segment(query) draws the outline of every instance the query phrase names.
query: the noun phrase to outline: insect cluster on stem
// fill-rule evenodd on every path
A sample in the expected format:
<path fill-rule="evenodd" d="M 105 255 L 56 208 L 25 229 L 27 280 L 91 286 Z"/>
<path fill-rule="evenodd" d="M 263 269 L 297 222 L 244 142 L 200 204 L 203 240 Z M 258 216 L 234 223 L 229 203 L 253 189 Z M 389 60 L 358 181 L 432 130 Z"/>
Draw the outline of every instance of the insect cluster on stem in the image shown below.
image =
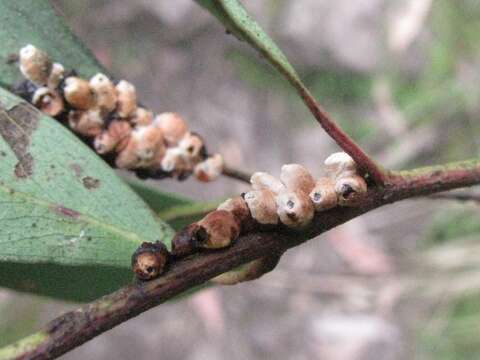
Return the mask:
<path fill-rule="evenodd" d="M 364 178 L 358 174 L 356 163 L 348 154 L 341 152 L 330 155 L 325 161 L 326 176 L 315 179 L 306 168 L 297 164 L 290 164 L 282 166 L 279 179 L 265 172 L 254 173 L 251 178 L 252 189 L 241 196 L 228 199 L 198 222 L 189 225 L 177 233 L 172 244 L 172 256 L 178 259 L 204 249 L 217 249 L 227 247 L 241 234 L 247 233 L 253 229 L 265 228 L 270 229 L 281 224 L 291 229 L 303 229 L 311 223 L 315 213 L 325 211 L 338 206 L 352 207 L 360 205 L 367 191 L 367 184 Z M 261 261 L 255 261 L 241 273 L 247 278 L 253 278 L 253 269 L 259 269 L 266 268 Z M 238 282 L 241 277 L 238 271 L 231 277 L 223 275 L 217 278 L 218 282 L 230 284 Z"/>
<path fill-rule="evenodd" d="M 19 69 L 26 79 L 16 91 L 43 112 L 64 122 L 69 128 L 88 142 L 98 154 L 106 156 L 116 167 L 135 171 L 139 177 L 148 178 L 172 177 L 182 180 L 193 174 L 199 180 L 204 182 L 211 181 L 219 177 L 223 169 L 223 159 L 220 154 L 208 155 L 203 139 L 197 134 L 189 130 L 188 125 L 180 115 L 168 112 L 156 115 L 151 111 L 138 104 L 135 86 L 125 80 L 114 82 L 105 75 L 100 73 L 87 80 L 78 76 L 73 71 L 68 73 L 60 63 L 54 63 L 46 53 L 29 44 L 19 51 Z"/>

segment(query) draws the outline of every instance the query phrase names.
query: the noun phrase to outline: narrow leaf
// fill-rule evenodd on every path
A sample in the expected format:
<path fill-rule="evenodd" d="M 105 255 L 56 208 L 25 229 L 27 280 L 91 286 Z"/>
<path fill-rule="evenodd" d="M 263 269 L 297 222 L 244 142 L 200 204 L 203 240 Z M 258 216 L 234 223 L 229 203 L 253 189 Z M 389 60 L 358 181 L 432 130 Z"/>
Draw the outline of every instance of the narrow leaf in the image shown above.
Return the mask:
<path fill-rule="evenodd" d="M 266 34 L 260 26 L 248 13 L 239 0 L 194 0 L 199 4 L 210 12 L 234 35 L 240 40 L 245 41 L 258 51 L 296 87 L 304 87 L 297 73 L 284 54 L 271 38 Z"/>

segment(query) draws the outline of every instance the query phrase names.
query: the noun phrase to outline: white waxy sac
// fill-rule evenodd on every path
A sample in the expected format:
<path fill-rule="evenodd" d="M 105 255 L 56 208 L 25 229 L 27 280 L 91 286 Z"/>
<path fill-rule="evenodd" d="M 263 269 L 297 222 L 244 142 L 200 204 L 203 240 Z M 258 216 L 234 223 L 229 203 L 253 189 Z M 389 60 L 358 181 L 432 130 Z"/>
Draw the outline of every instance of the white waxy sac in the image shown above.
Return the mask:
<path fill-rule="evenodd" d="M 137 108 L 130 119 L 130 121 L 132 125 L 139 126 L 144 126 L 151 125 L 153 122 L 153 112 L 141 107 L 137 107 Z"/>
<path fill-rule="evenodd" d="M 355 162 L 351 156 L 344 152 L 338 152 L 331 155 L 326 159 L 324 163 L 326 167 L 327 174 L 333 178 L 339 178 L 339 177 L 355 175 L 357 171 L 357 166 Z"/>
<path fill-rule="evenodd" d="M 171 172 L 179 168 L 179 166 L 180 166 L 185 163 L 182 152 L 179 148 L 175 147 L 173 148 L 168 148 L 161 162 L 161 169 L 166 172 Z"/>
<path fill-rule="evenodd" d="M 58 63 L 53 63 L 51 71 L 49 75 L 47 83 L 48 87 L 52 90 L 56 90 L 60 83 L 63 79 L 65 70 L 62 64 Z"/>
<path fill-rule="evenodd" d="M 138 167 L 147 167 L 153 164 L 154 161 L 165 154 L 166 149 L 163 140 L 163 135 L 161 130 L 154 126 L 150 125 L 151 126 L 137 126 L 131 133 L 132 140 L 136 142 L 136 145 L 133 150 L 139 161 Z"/>
<path fill-rule="evenodd" d="M 117 95 L 115 87 L 112 81 L 105 75 L 101 73 L 98 73 L 90 79 L 89 84 L 92 89 L 95 96 L 96 104 L 103 111 L 107 114 L 114 110 L 116 106 L 117 99 Z"/>
<path fill-rule="evenodd" d="M 89 110 L 93 108 L 95 104 L 93 92 L 88 81 L 81 78 L 72 76 L 65 79 L 63 92 L 66 100 L 74 109 L 81 110 Z"/>
<path fill-rule="evenodd" d="M 273 176 L 265 172 L 255 172 L 251 177 L 250 181 L 253 190 L 260 190 L 267 189 L 271 191 L 276 194 L 285 191 L 286 188 L 282 182 Z"/>
<path fill-rule="evenodd" d="M 315 180 L 311 174 L 304 166 L 297 164 L 287 164 L 282 166 L 280 178 L 281 182 L 285 185 L 288 190 L 301 192 L 308 195 L 315 185 Z"/>
<path fill-rule="evenodd" d="M 50 59 L 46 53 L 38 49 L 34 45 L 29 44 L 21 49 L 19 53 L 19 58 L 20 70 L 24 77 L 34 83 L 38 86 L 46 86 L 52 67 L 52 63 Z"/>
<path fill-rule="evenodd" d="M 202 139 L 197 135 L 191 132 L 187 132 L 182 138 L 179 143 L 178 146 L 182 151 L 185 157 L 189 160 L 194 161 L 199 158 L 204 144 Z"/>
<path fill-rule="evenodd" d="M 163 132 L 166 141 L 168 146 L 177 146 L 180 141 L 188 131 L 188 126 L 184 119 L 179 115 L 175 113 L 168 112 L 157 115 L 154 120 L 154 125 L 160 128 Z"/>
<path fill-rule="evenodd" d="M 244 195 L 244 199 L 250 211 L 252 218 L 261 224 L 277 224 L 279 219 L 278 218 L 275 200 L 275 194 L 271 191 L 267 189 L 261 190 L 253 190 L 248 192 Z"/>
<path fill-rule="evenodd" d="M 277 213 L 281 222 L 286 225 L 293 228 L 302 228 L 309 224 L 313 218 L 314 214 L 314 206 L 307 194 L 299 191 L 290 191 L 279 194 L 276 198 Z"/>
<path fill-rule="evenodd" d="M 32 97 L 32 103 L 43 112 L 52 117 L 59 115 L 64 109 L 64 105 L 63 100 L 58 92 L 50 89 L 46 87 L 39 87 L 34 93 Z"/>
<path fill-rule="evenodd" d="M 129 82 L 125 80 L 121 80 L 116 86 L 117 104 L 117 111 L 118 115 L 122 118 L 126 118 L 132 115 L 135 111 L 137 107 L 137 95 L 135 86 Z"/>
<path fill-rule="evenodd" d="M 333 179 L 326 177 L 317 179 L 315 187 L 312 190 L 309 195 L 310 199 L 314 205 L 316 211 L 324 211 L 333 208 L 338 205 L 338 201 L 337 194 L 335 190 L 335 182 Z"/>
<path fill-rule="evenodd" d="M 98 110 L 94 109 L 95 110 L 81 111 L 70 111 L 68 115 L 69 125 L 74 131 L 84 136 L 90 137 L 94 137 L 98 135 L 102 132 L 104 123 L 101 115 Z"/>
<path fill-rule="evenodd" d="M 367 191 L 367 185 L 365 181 L 362 177 L 357 175 L 347 177 L 343 177 L 337 180 L 335 184 L 335 190 L 338 197 L 338 201 L 341 206 L 356 206 L 364 197 Z"/>
<path fill-rule="evenodd" d="M 224 167 L 224 163 L 223 158 L 220 154 L 214 154 L 203 161 L 197 164 L 194 168 L 194 174 L 197 179 L 203 182 L 209 182 L 214 180 L 218 178 L 222 173 Z"/>

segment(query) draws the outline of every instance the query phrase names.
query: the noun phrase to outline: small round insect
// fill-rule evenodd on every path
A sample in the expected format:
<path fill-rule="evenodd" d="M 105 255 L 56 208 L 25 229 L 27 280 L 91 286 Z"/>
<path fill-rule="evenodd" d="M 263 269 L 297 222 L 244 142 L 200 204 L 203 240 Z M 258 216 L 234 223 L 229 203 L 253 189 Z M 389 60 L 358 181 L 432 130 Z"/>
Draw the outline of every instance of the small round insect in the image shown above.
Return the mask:
<path fill-rule="evenodd" d="M 154 120 L 154 125 L 160 128 L 163 132 L 165 140 L 170 147 L 177 146 L 180 141 L 188 131 L 188 126 L 184 119 L 179 115 L 175 113 L 168 112 L 157 115 Z"/>
<path fill-rule="evenodd" d="M 197 133 L 187 132 L 182 138 L 179 143 L 178 146 L 183 152 L 185 156 L 191 159 L 195 159 L 199 157 L 202 149 L 204 145 L 202 139 Z"/>
<path fill-rule="evenodd" d="M 282 166 L 280 178 L 281 182 L 285 185 L 287 189 L 297 192 L 301 192 L 308 195 L 315 185 L 315 180 L 308 170 L 304 166 L 297 164 L 288 164 Z"/>
<path fill-rule="evenodd" d="M 137 108 L 130 119 L 130 122 L 135 126 L 147 126 L 152 124 L 153 122 L 153 113 L 150 111 L 142 107 L 137 107 Z"/>
<path fill-rule="evenodd" d="M 337 194 L 335 190 L 335 182 L 333 179 L 326 177 L 317 179 L 315 187 L 312 190 L 309 195 L 311 200 L 314 205 L 316 211 L 324 211 L 335 207 L 338 205 L 338 201 Z"/>
<path fill-rule="evenodd" d="M 240 225 L 251 216 L 250 211 L 246 202 L 242 196 L 238 196 L 233 198 L 228 199 L 218 206 L 216 210 L 224 210 L 230 212 L 234 216 L 236 220 Z"/>
<path fill-rule="evenodd" d="M 129 82 L 125 80 L 121 80 L 116 86 L 117 102 L 117 111 L 118 115 L 122 118 L 127 118 L 131 116 L 135 112 L 137 108 L 137 95 L 135 86 Z"/>
<path fill-rule="evenodd" d="M 224 163 L 223 158 L 220 154 L 214 154 L 203 161 L 197 164 L 194 168 L 194 174 L 196 178 L 200 181 L 204 182 L 208 182 L 216 180 L 222 173 L 224 167 Z"/>
<path fill-rule="evenodd" d="M 326 171 L 328 175 L 335 179 L 341 177 L 355 175 L 357 171 L 357 165 L 351 156 L 344 152 L 338 152 L 330 155 L 325 161 Z"/>
<path fill-rule="evenodd" d="M 54 90 L 56 90 L 64 78 L 65 70 L 63 66 L 59 63 L 53 63 L 51 71 L 47 81 L 47 85 L 49 89 Z"/>
<path fill-rule="evenodd" d="M 355 176 L 343 177 L 337 180 L 335 184 L 335 190 L 337 194 L 339 203 L 342 206 L 355 206 L 359 205 L 364 198 L 367 191 L 367 185 L 364 179 L 360 176 L 354 175 Z"/>
<path fill-rule="evenodd" d="M 50 73 L 52 69 L 52 63 L 50 59 L 46 53 L 38 49 L 30 44 L 20 49 L 19 56 L 20 70 L 24 77 L 34 83 L 38 86 L 44 86 L 47 84 Z"/>
<path fill-rule="evenodd" d="M 258 223 L 268 225 L 266 224 L 274 225 L 278 224 L 279 218 L 277 212 L 277 205 L 275 199 L 275 194 L 271 190 L 265 189 L 260 190 L 253 190 L 248 192 L 244 194 L 244 199 L 250 211 L 252 218 L 256 220 Z"/>
<path fill-rule="evenodd" d="M 132 269 L 138 279 L 143 280 L 150 280 L 156 278 L 165 271 L 170 259 L 170 254 L 164 244 L 158 241 L 154 243 L 148 242 L 142 243 L 132 256 Z"/>
<path fill-rule="evenodd" d="M 307 194 L 300 191 L 287 191 L 276 196 L 277 213 L 280 220 L 286 226 L 294 228 L 302 228 L 309 224 L 313 218 L 314 214 L 314 206 Z"/>
<path fill-rule="evenodd" d="M 95 102 L 93 92 L 88 81 L 79 77 L 72 76 L 66 78 L 63 84 L 63 92 L 65 99 L 74 109 L 81 110 L 88 110 L 94 108 Z"/>
<path fill-rule="evenodd" d="M 250 181 L 253 190 L 260 190 L 267 189 L 271 191 L 276 194 L 286 191 L 285 185 L 279 180 L 273 176 L 265 172 L 256 172 L 250 177 Z"/>
<path fill-rule="evenodd" d="M 206 215 L 203 219 L 197 222 L 198 225 L 205 230 L 206 236 L 197 238 L 197 247 L 211 249 L 223 248 L 228 246 L 240 235 L 240 226 L 232 213 L 224 210 L 216 210 Z"/>
<path fill-rule="evenodd" d="M 132 142 L 136 142 L 135 150 L 133 150 L 140 161 L 139 167 L 148 167 L 152 165 L 156 162 L 158 163 L 158 159 L 162 159 L 166 151 L 162 131 L 155 126 L 149 125 L 151 126 L 137 126 L 132 132 Z"/>
<path fill-rule="evenodd" d="M 54 117 L 58 115 L 64 111 L 64 104 L 63 100 L 61 96 L 57 91 L 53 91 L 46 87 L 41 87 L 34 91 L 32 98 L 32 104 L 43 112 L 50 116 Z"/>
<path fill-rule="evenodd" d="M 128 144 L 130 136 L 132 131 L 131 126 L 127 121 L 115 121 L 111 123 L 106 131 L 104 131 L 95 137 L 93 145 L 95 150 L 99 154 L 106 154 L 113 151 L 119 152 L 123 150 Z"/>
<path fill-rule="evenodd" d="M 89 84 L 95 96 L 96 106 L 100 108 L 106 115 L 115 109 L 117 100 L 117 95 L 115 87 L 112 81 L 105 75 L 101 73 L 98 73 L 90 79 Z"/>
<path fill-rule="evenodd" d="M 94 137 L 102 133 L 103 130 L 104 120 L 100 113 L 100 111 L 96 109 L 86 111 L 72 110 L 68 113 L 68 120 L 70 128 L 75 132 L 83 136 L 90 137 Z"/>

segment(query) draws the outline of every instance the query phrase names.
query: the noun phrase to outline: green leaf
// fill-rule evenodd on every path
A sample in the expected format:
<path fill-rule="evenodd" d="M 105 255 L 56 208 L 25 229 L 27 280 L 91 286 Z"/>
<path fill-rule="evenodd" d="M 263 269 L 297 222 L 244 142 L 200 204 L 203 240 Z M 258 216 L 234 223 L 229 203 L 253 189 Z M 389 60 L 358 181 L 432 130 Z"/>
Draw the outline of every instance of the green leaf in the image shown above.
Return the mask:
<path fill-rule="evenodd" d="M 148 204 L 150 208 L 158 214 L 167 211 L 173 207 L 182 206 L 187 206 L 196 204 L 196 202 L 179 194 L 162 192 L 156 187 L 149 185 L 142 181 L 130 177 L 125 179 L 124 179 L 129 186 Z"/>
<path fill-rule="evenodd" d="M 205 203 L 195 202 L 182 196 L 175 194 L 166 194 L 151 186 L 147 185 L 143 182 L 129 178 L 125 180 L 139 196 L 157 213 L 160 218 L 169 223 L 175 230 L 179 230 L 185 226 L 199 220 L 206 214 L 216 208 L 220 202 Z"/>
<path fill-rule="evenodd" d="M 210 12 L 234 35 L 240 40 L 245 41 L 258 51 L 279 71 L 280 71 L 294 87 L 305 89 L 305 88 L 299 76 L 284 54 L 271 38 L 266 34 L 260 26 L 248 13 L 239 0 L 194 0 Z"/>
<path fill-rule="evenodd" d="M 85 300 L 95 297 L 123 284 L 131 277 L 129 270 L 131 253 L 144 241 L 154 241 L 159 239 L 169 245 L 174 232 L 169 226 L 155 218 L 154 214 L 98 156 L 56 121 L 43 115 L 21 100 L 0 88 L 0 263 L 0 285 L 33 292 L 78 300 Z"/>

